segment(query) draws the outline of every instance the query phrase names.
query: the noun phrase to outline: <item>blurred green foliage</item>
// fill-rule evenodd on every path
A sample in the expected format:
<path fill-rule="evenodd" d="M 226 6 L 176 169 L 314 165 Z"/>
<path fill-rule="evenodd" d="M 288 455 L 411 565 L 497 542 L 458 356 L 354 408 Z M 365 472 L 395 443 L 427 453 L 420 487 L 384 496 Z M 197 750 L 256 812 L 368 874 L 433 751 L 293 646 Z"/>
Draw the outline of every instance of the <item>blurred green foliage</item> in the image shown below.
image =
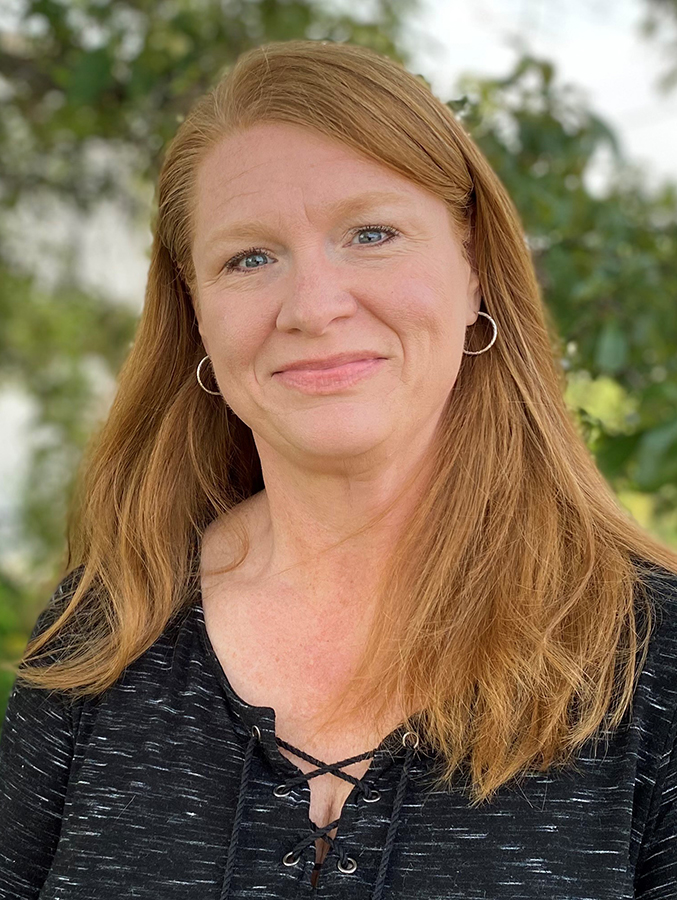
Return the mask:
<path fill-rule="evenodd" d="M 401 45 L 401 29 L 418 0 L 379 0 L 369 21 L 333 11 L 318 2 L 182 0 L 127 0 L 113 4 L 83 0 L 28 0 L 15 31 L 0 34 L 0 280 L 0 388 L 16 387 L 32 401 L 41 441 L 31 449 L 30 474 L 22 497 L 20 537 L 27 564 L 21 575 L 0 569 L 0 660 L 17 660 L 53 582 L 63 555 L 65 517 L 75 469 L 91 427 L 105 416 L 109 396 L 101 391 L 101 372 L 112 382 L 132 340 L 138 315 L 127 306 L 83 288 L 72 266 L 52 288 L 41 286 L 12 250 L 12 210 L 48 195 L 84 213 L 111 197 L 132 219 L 151 220 L 150 199 L 162 148 L 191 104 L 243 50 L 266 41 L 302 37 L 360 43 L 409 64 Z M 568 376 L 567 399 L 584 436 L 621 501 L 643 525 L 677 547 L 677 324 L 673 299 L 677 293 L 677 195 L 675 184 L 649 189 L 644 174 L 625 161 L 613 132 L 572 88 L 559 81 L 551 63 L 524 55 L 504 79 L 464 78 L 450 104 L 504 182 L 520 211 L 546 300 L 563 341 L 562 363 Z M 610 174 L 602 190 L 595 182 L 595 169 L 606 152 Z M 0 672 L 0 711 L 13 678 L 7 668 Z"/>
<path fill-rule="evenodd" d="M 653 493 L 677 485 L 677 318 L 673 312 L 677 287 L 677 185 L 668 183 L 658 190 L 648 191 L 643 173 L 624 162 L 615 135 L 601 119 L 585 108 L 575 91 L 559 84 L 550 63 L 524 56 L 506 79 L 463 79 L 463 97 L 451 104 L 500 176 L 520 211 L 545 297 L 567 349 L 563 362 L 570 372 L 587 372 L 592 379 L 610 378 L 633 399 L 619 422 L 618 407 L 604 415 L 598 404 L 587 405 L 579 387 L 572 395 L 589 443 L 603 472 L 615 487 Z M 590 183 L 600 150 L 609 153 L 612 176 L 601 194 Z"/>
<path fill-rule="evenodd" d="M 10 579 L 0 572 L 0 659 L 6 660 L 18 657 L 23 651 L 27 641 L 27 637 L 34 622 L 22 621 L 20 614 L 22 607 L 22 593 L 19 587 Z M 0 712 L 0 718 L 11 688 L 14 677 L 12 671 L 0 669 L 0 701 L 2 705 Z"/>

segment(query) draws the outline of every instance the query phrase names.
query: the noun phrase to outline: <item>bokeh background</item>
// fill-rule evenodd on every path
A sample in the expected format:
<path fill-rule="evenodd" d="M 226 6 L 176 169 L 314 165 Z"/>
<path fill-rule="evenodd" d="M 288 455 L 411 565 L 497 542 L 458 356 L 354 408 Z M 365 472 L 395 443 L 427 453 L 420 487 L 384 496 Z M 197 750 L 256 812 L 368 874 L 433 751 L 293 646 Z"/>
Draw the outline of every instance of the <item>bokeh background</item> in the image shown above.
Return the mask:
<path fill-rule="evenodd" d="M 521 214 L 546 300 L 560 328 L 568 403 L 590 448 L 620 501 L 644 527 L 677 548 L 677 0 L 382 0 L 340 3 L 323 0 L 0 0 L 0 571 L 0 720 L 14 676 L 8 663 L 19 659 L 37 615 L 53 590 L 64 559 L 66 512 L 76 468 L 87 438 L 105 416 L 115 390 L 117 371 L 129 348 L 141 308 L 149 256 L 154 184 L 163 148 L 191 104 L 242 51 L 264 42 L 302 37 L 364 44 L 401 61 L 458 114 L 507 186 Z"/>

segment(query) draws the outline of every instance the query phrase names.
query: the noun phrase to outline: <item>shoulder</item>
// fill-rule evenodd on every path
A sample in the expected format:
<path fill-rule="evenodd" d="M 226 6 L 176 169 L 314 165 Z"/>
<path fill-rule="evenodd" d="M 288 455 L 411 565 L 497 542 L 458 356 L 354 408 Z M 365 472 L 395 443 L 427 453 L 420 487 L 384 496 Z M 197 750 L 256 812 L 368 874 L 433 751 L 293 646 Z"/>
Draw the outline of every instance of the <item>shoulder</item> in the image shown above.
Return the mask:
<path fill-rule="evenodd" d="M 161 698 L 177 683 L 190 678 L 196 640 L 195 604 L 188 602 L 165 625 L 163 629 L 140 654 L 129 660 L 116 679 L 106 688 L 97 692 L 79 683 L 73 687 L 52 689 L 23 681 L 19 682 L 18 689 L 33 703 L 42 703 L 44 694 L 48 694 L 53 705 L 67 711 L 71 718 L 74 735 L 80 734 L 80 724 L 82 717 L 91 724 L 96 721 L 99 707 L 108 708 L 122 693 L 131 711 L 145 700 Z M 36 656 L 28 659 L 28 666 L 47 666 L 75 658 L 71 647 L 76 646 L 76 654 L 87 645 L 92 621 L 99 623 L 100 614 L 95 607 L 105 602 L 99 591 L 101 581 L 96 575 L 85 593 L 84 604 L 63 627 L 58 629 Z M 70 571 L 59 581 L 38 617 L 31 633 L 28 646 L 52 625 L 68 607 L 85 571 L 84 565 Z M 131 702 L 132 693 L 136 699 Z"/>
<path fill-rule="evenodd" d="M 646 562 L 637 563 L 641 585 L 648 595 L 655 618 L 652 633 L 653 650 L 666 664 L 673 663 L 677 672 L 677 573 L 660 566 Z"/>
<path fill-rule="evenodd" d="M 83 574 L 84 566 L 78 566 L 61 578 L 45 605 L 39 613 L 30 635 L 29 643 L 45 631 L 61 614 L 66 608 Z"/>
<path fill-rule="evenodd" d="M 642 708 L 643 718 L 651 720 L 652 730 L 658 730 L 668 740 L 677 726 L 677 573 L 653 564 L 642 562 L 639 566 L 641 581 L 640 589 L 644 589 L 650 601 L 653 620 L 646 658 L 638 679 L 637 690 L 637 704 Z"/>
<path fill-rule="evenodd" d="M 72 718 L 77 701 L 65 691 L 52 689 L 25 679 L 23 660 L 34 641 L 54 623 L 66 608 L 82 574 L 83 567 L 71 571 L 60 580 L 34 622 L 22 659 L 14 669 L 14 679 L 6 708 L 2 734 L 13 734 L 15 729 L 22 742 L 30 740 L 25 736 L 35 729 L 37 733 L 48 728 L 53 735 L 61 734 L 67 737 L 72 731 Z M 64 641 L 58 637 L 28 660 L 30 669 L 46 667 L 57 660 Z"/>

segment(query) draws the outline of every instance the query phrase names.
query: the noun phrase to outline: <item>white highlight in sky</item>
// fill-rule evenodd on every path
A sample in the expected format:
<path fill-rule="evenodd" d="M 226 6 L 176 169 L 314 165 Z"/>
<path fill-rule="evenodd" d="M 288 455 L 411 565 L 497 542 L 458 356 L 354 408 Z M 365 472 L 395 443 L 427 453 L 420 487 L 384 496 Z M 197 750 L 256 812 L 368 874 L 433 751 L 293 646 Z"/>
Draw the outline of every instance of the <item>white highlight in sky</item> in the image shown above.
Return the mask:
<path fill-rule="evenodd" d="M 412 68 L 430 81 L 433 90 L 444 102 L 456 96 L 455 87 L 458 76 L 468 72 L 482 76 L 503 76 L 509 72 L 517 58 L 516 41 L 520 41 L 531 53 L 554 62 L 558 81 L 572 84 L 585 95 L 591 108 L 617 131 L 625 156 L 644 167 L 649 185 L 654 186 L 667 179 L 677 182 L 677 89 L 666 95 L 659 94 L 657 83 L 669 64 L 658 43 L 642 38 L 639 27 L 647 6 L 640 0 L 568 0 L 564 3 L 553 0 L 474 0 L 470 3 L 457 0 L 421 0 L 421 11 L 403 37 L 412 55 Z"/>

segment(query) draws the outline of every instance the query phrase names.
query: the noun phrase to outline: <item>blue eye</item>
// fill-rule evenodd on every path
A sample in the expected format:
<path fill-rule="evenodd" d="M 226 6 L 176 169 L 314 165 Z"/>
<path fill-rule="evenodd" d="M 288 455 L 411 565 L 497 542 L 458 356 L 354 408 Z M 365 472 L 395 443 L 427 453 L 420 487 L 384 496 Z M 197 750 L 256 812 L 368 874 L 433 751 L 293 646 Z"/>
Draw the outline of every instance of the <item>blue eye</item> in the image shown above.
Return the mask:
<path fill-rule="evenodd" d="M 380 244 L 387 243 L 389 239 L 399 234 L 397 230 L 390 226 L 380 225 L 368 225 L 352 230 L 355 235 L 363 232 L 374 233 L 379 231 L 388 234 L 389 238 L 386 240 L 377 242 Z M 370 241 L 367 243 L 376 243 L 376 242 Z"/>
<path fill-rule="evenodd" d="M 383 225 L 369 225 L 367 226 L 362 226 L 351 231 L 352 236 L 365 232 L 370 233 L 382 232 L 388 235 L 385 241 L 368 241 L 362 243 L 383 245 L 393 238 L 400 234 L 394 227 Z M 239 263 L 253 256 L 269 256 L 268 252 L 264 248 L 256 247 L 252 247 L 242 251 L 228 261 L 224 267 L 227 271 L 245 271 L 236 269 Z M 255 266 L 247 266 L 250 270 L 265 267 L 265 266 L 253 265 Z"/>
<path fill-rule="evenodd" d="M 225 269 L 229 270 L 234 270 L 239 262 L 255 255 L 266 256 L 267 252 L 261 248 L 252 247 L 247 250 L 242 251 L 228 261 L 225 266 Z M 259 268 L 259 266 L 252 266 L 251 268 Z"/>

